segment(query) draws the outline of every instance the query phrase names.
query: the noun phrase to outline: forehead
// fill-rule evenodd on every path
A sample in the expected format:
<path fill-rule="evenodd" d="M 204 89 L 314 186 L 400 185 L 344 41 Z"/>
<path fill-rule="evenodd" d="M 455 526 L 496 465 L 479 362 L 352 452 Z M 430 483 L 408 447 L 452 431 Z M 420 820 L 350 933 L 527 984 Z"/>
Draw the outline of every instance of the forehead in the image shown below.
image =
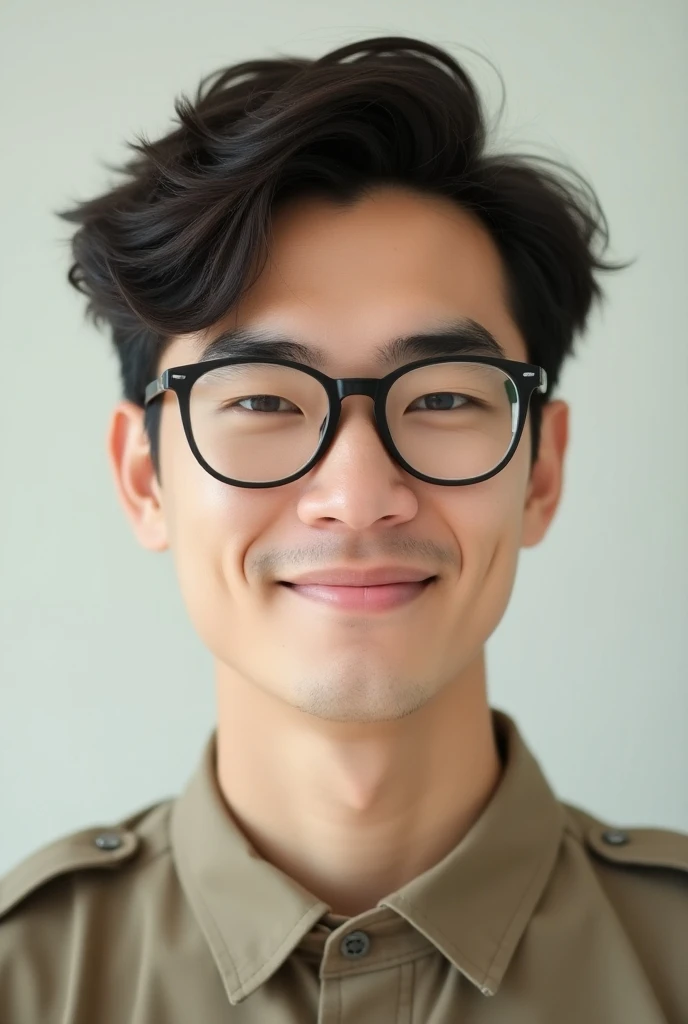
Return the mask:
<path fill-rule="evenodd" d="M 373 372 L 375 351 L 391 339 L 430 329 L 457 319 L 471 320 L 485 328 L 497 340 L 507 358 L 527 360 L 527 348 L 508 310 L 504 272 L 499 252 L 482 223 L 449 199 L 415 193 L 399 187 L 384 187 L 366 194 L 346 207 L 326 198 L 307 197 L 288 202 L 274 212 L 267 263 L 256 281 L 223 320 L 206 331 L 176 338 L 164 363 L 199 360 L 209 341 L 228 330 L 245 327 L 290 337 L 324 352 L 325 369 L 337 374 Z"/>

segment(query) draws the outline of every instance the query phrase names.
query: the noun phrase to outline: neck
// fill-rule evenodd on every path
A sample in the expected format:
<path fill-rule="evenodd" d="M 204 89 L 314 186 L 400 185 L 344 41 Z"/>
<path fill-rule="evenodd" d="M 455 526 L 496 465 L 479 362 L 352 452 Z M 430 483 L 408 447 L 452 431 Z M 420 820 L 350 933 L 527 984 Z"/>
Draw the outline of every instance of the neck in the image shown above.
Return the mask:
<path fill-rule="evenodd" d="M 465 836 L 485 808 L 500 779 L 502 768 L 486 694 L 484 651 L 463 672 L 420 710 L 393 721 L 369 723 L 332 723 L 296 710 L 221 664 L 217 668 L 217 780 L 229 811 L 258 853 L 327 904 L 335 914 L 353 916 L 374 907 L 379 900 L 437 863 Z"/>

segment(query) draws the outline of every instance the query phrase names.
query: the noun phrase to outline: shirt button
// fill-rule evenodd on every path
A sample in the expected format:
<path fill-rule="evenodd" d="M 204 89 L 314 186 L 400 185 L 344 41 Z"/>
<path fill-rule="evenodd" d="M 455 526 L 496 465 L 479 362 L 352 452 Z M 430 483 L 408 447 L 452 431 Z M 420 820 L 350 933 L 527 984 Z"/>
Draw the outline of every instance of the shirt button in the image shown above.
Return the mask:
<path fill-rule="evenodd" d="M 94 838 L 94 843 L 99 849 L 107 851 L 111 850 L 115 850 L 121 847 L 122 843 L 122 839 L 120 836 L 113 833 L 103 833 Z"/>
<path fill-rule="evenodd" d="M 366 932 L 360 931 L 354 931 L 345 937 L 340 944 L 340 950 L 343 956 L 350 959 L 357 959 L 367 955 L 370 947 L 370 939 Z"/>
<path fill-rule="evenodd" d="M 624 845 L 630 841 L 630 837 L 626 832 L 619 830 L 606 830 L 602 835 L 602 840 L 608 844 L 617 845 Z"/>

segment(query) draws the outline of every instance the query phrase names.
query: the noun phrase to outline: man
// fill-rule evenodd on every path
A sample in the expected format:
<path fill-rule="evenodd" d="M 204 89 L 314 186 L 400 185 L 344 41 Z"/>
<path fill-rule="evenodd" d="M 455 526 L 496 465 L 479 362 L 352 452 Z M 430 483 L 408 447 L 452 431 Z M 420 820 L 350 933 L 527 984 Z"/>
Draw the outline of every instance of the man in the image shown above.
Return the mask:
<path fill-rule="evenodd" d="M 90 316 L 110 326 L 121 364 L 125 395 L 112 414 L 108 451 L 120 502 L 139 542 L 151 551 L 171 550 L 190 617 L 214 657 L 218 722 L 186 791 L 117 823 L 86 829 L 44 847 L 7 875 L 0 891 L 0 1020 L 5 1024 L 78 1024 L 349 1022 L 677 1024 L 688 1019 L 688 836 L 661 829 L 615 827 L 557 799 L 512 718 L 488 705 L 484 648 L 508 606 L 520 550 L 543 539 L 559 504 L 569 421 L 567 403 L 551 398 L 563 362 L 600 291 L 593 272 L 614 269 L 594 248 L 606 239 L 606 221 L 591 189 L 533 161 L 486 154 L 481 108 L 470 78 L 450 56 L 424 42 L 394 37 L 346 46 L 320 59 L 255 61 L 229 68 L 192 102 L 178 102 L 179 128 L 155 143 L 138 143 L 125 184 L 62 215 L 76 225 L 70 282 L 88 295 Z"/>

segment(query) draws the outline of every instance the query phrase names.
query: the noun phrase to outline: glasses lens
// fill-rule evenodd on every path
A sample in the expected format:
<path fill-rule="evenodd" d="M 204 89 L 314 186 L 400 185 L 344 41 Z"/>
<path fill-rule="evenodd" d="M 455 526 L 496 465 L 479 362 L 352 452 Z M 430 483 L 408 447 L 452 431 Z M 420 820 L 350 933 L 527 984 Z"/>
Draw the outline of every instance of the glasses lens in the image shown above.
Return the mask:
<path fill-rule="evenodd" d="M 229 365 L 208 371 L 195 382 L 190 394 L 190 414 L 193 436 L 203 458 L 215 471 L 228 478 L 248 483 L 266 483 L 287 478 L 304 466 L 314 455 L 328 416 L 329 404 L 326 391 L 314 377 L 293 368 L 267 363 L 245 363 Z"/>
<path fill-rule="evenodd" d="M 444 362 L 417 368 L 408 372 L 396 380 L 389 392 L 386 408 L 390 433 L 401 455 L 416 470 L 435 479 L 456 481 L 480 476 L 495 468 L 504 458 L 512 445 L 519 419 L 518 390 L 507 372 L 488 364 L 465 362 Z"/>

